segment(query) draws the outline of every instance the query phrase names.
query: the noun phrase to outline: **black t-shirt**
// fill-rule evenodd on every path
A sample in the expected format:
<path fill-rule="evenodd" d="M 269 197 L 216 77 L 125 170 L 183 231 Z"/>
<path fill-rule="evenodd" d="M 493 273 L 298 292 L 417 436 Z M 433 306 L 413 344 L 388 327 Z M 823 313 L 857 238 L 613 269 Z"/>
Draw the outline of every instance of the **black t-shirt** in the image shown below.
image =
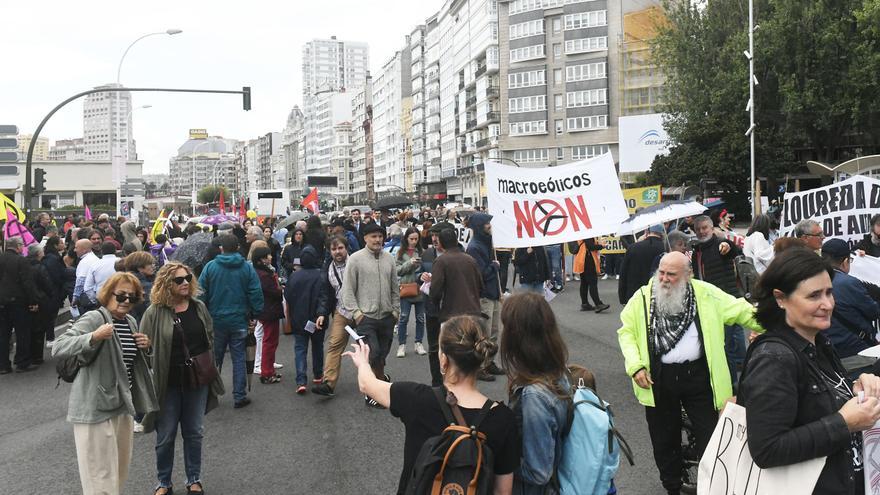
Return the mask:
<path fill-rule="evenodd" d="M 180 319 L 190 356 L 195 356 L 208 350 L 209 346 L 204 325 L 199 317 L 196 303 L 191 301 L 185 311 L 174 314 Z M 180 331 L 175 329 L 173 335 L 170 356 L 170 367 L 168 381 L 169 385 L 180 385 L 181 368 L 184 364 L 185 358 L 183 337 Z"/>
<path fill-rule="evenodd" d="M 404 465 L 400 479 L 397 494 L 403 494 L 412 471 L 414 463 L 422 446 L 429 438 L 439 435 L 448 425 L 431 387 L 427 385 L 413 382 L 397 382 L 392 384 L 390 410 L 391 414 L 401 419 L 405 426 Z M 494 473 L 498 475 L 511 474 L 518 467 L 521 455 L 521 444 L 518 435 L 514 413 L 505 405 L 499 404 L 491 409 L 479 428 L 487 437 L 487 442 L 494 455 Z M 481 409 L 460 408 L 463 416 L 469 422 L 476 419 Z"/>

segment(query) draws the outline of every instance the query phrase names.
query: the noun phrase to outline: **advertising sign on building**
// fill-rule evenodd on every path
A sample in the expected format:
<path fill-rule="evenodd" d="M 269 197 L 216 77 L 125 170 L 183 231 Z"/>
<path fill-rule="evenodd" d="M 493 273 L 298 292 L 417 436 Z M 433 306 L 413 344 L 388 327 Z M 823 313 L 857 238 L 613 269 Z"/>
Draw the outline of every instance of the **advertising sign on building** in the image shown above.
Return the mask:
<path fill-rule="evenodd" d="M 208 139 L 208 134 L 206 129 L 189 129 L 189 139 Z"/>
<path fill-rule="evenodd" d="M 547 245 L 606 235 L 615 232 L 629 216 L 617 176 L 611 154 L 607 153 L 598 157 L 551 168 L 520 168 L 489 161 L 485 165 L 489 211 L 494 217 L 492 221 L 494 246 L 514 248 Z"/>
<path fill-rule="evenodd" d="M 663 127 L 663 114 L 653 114 L 630 116 L 620 116 L 619 121 L 619 164 L 620 172 L 642 172 L 650 170 L 652 163 L 657 155 L 667 155 L 671 141 Z"/>

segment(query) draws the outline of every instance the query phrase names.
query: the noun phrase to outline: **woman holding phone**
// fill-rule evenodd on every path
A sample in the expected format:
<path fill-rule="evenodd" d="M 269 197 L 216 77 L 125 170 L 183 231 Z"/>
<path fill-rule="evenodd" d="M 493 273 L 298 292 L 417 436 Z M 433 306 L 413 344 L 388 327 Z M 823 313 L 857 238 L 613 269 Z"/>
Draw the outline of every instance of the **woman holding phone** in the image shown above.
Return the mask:
<path fill-rule="evenodd" d="M 111 276 L 98 292 L 97 297 L 100 307 L 84 314 L 63 334 L 56 339 L 52 349 L 53 356 L 57 358 L 77 357 L 81 366 L 72 385 L 69 400 L 67 420 L 74 424 L 74 438 L 83 493 L 120 494 L 125 483 L 132 455 L 133 421 L 134 414 L 146 414 L 159 409 L 148 361 L 151 351 L 151 341 L 148 336 L 138 331 L 138 323 L 128 312 L 144 298 L 141 286 L 134 274 L 121 272 Z"/>
<path fill-rule="evenodd" d="M 414 228 L 410 227 L 404 232 L 402 248 L 398 250 L 396 264 L 401 290 L 400 298 L 401 308 L 398 326 L 398 348 L 396 356 L 400 358 L 405 357 L 408 321 L 412 308 L 415 308 L 416 320 L 416 331 L 414 347 L 417 354 L 422 355 L 428 354 L 422 343 L 425 326 L 425 301 L 424 296 L 419 290 L 420 285 L 418 281 L 421 273 L 421 263 L 422 249 L 419 232 Z"/>

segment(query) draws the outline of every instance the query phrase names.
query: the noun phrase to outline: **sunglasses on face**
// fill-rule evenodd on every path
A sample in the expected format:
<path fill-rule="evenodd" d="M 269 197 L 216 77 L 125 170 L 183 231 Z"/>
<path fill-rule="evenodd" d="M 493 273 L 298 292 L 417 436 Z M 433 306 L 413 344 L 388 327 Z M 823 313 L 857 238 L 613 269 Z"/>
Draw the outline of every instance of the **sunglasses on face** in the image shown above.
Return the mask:
<path fill-rule="evenodd" d="M 115 300 L 119 303 L 124 303 L 127 301 L 131 303 L 135 303 L 139 301 L 139 297 L 135 294 L 123 293 L 114 293 Z"/>
<path fill-rule="evenodd" d="M 179 277 L 175 277 L 171 280 L 177 285 L 181 285 L 185 282 L 190 283 L 192 279 L 192 274 L 187 274 L 187 275 Z"/>

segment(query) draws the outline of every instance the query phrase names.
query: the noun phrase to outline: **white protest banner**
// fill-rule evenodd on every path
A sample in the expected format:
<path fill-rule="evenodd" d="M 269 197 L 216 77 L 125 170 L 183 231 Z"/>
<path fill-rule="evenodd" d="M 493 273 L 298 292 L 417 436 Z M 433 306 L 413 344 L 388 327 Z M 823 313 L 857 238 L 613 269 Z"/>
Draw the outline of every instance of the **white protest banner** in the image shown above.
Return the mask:
<path fill-rule="evenodd" d="M 785 194 L 782 216 L 780 222 L 780 235 L 790 236 L 798 222 L 805 219 L 811 219 L 821 223 L 826 238 L 837 238 L 849 242 L 851 248 L 870 231 L 870 217 L 880 211 L 880 180 L 858 175 L 825 187 L 799 192 Z"/>
<path fill-rule="evenodd" d="M 854 256 L 851 261 L 849 274 L 865 282 L 880 286 L 880 258 L 864 255 L 866 256 Z"/>
<path fill-rule="evenodd" d="M 611 154 L 607 153 L 599 157 L 550 168 L 524 168 L 488 161 L 485 166 L 489 213 L 493 215 L 492 225 L 494 246 L 514 248 L 554 244 L 611 234 L 629 217 Z"/>
<path fill-rule="evenodd" d="M 459 243 L 466 249 L 471 239 L 472 235 L 472 230 L 462 224 L 458 223 L 453 223 Z"/>
<path fill-rule="evenodd" d="M 863 432 L 863 456 L 865 491 L 865 495 L 880 495 L 880 422 L 870 429 Z"/>
<path fill-rule="evenodd" d="M 698 495 L 777 495 L 781 493 L 798 494 L 811 494 L 825 464 L 826 458 L 822 457 L 786 466 L 763 469 L 754 464 L 747 442 L 746 409 L 734 403 L 727 403 L 699 464 L 697 488 Z"/>

